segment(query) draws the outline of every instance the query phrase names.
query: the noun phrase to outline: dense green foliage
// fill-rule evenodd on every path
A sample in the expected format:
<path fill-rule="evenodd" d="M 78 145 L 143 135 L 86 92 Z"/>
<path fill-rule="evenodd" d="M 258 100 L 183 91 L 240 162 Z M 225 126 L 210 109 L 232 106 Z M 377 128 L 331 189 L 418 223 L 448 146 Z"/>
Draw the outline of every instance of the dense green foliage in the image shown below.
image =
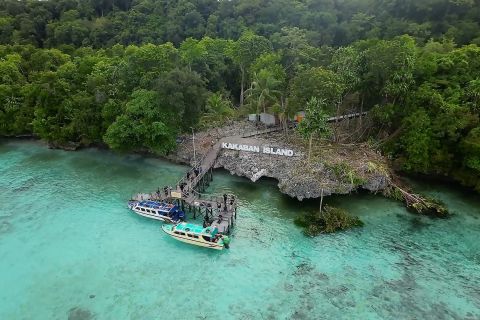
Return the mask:
<path fill-rule="evenodd" d="M 299 124 L 298 129 L 299 132 L 303 138 L 309 141 L 308 156 L 308 163 L 310 163 L 313 137 L 315 136 L 320 137 L 325 137 L 329 135 L 331 130 L 327 122 L 328 116 L 325 110 L 328 108 L 328 103 L 324 100 L 319 100 L 316 96 L 312 96 L 310 100 L 305 103 L 305 119 Z"/>
<path fill-rule="evenodd" d="M 362 221 L 358 217 L 352 216 L 346 211 L 344 209 L 327 206 L 320 212 L 313 212 L 305 215 L 299 216 L 294 220 L 295 224 L 303 228 L 304 228 L 304 234 L 308 236 L 316 236 L 323 233 L 333 233 L 356 227 L 360 227 L 364 225 Z"/>
<path fill-rule="evenodd" d="M 62 146 L 72 142 L 78 145 L 86 145 L 104 141 L 113 148 L 129 150 L 134 149 L 140 150 L 144 149 L 164 153 L 174 148 L 176 135 L 180 132 L 179 122 L 187 127 L 195 125 L 200 117 L 207 97 L 207 90 L 205 80 L 201 75 L 182 64 L 180 52 L 172 44 L 156 45 L 149 44 L 140 47 L 134 46 L 125 47 L 115 46 L 107 50 L 95 51 L 89 48 L 81 48 L 70 54 L 63 53 L 56 49 L 37 49 L 31 46 L 0 46 L 0 69 L 3 75 L 0 87 L 0 135 L 17 135 L 33 133 L 54 144 Z"/>
<path fill-rule="evenodd" d="M 0 136 L 33 134 L 58 146 L 104 143 L 119 150 L 147 150 L 162 154 L 174 149 L 176 136 L 192 127 L 218 125 L 233 117 L 237 106 L 239 113 L 271 111 L 277 114 L 283 123 L 314 98 L 322 102 L 307 112 L 324 122 L 326 115 L 337 115 L 346 110 L 369 111 L 374 122 L 367 136 L 377 143 L 406 171 L 449 176 L 480 191 L 480 47 L 480 29 L 476 19 L 480 14 L 479 0 L 367 0 L 345 1 L 315 0 L 227 1 L 205 0 L 188 1 L 136 0 L 79 1 L 75 0 L 33 1 L 3 0 L 0 4 Z M 336 127 L 332 136 L 337 139 Z"/>
<path fill-rule="evenodd" d="M 413 75 L 415 87 L 408 89 L 402 102 L 389 103 L 374 108 L 379 122 L 388 126 L 387 132 L 392 133 L 385 141 L 385 149 L 398 158 L 398 162 L 405 170 L 430 174 L 450 175 L 462 182 L 480 191 L 480 172 L 479 168 L 480 158 L 479 120 L 480 110 L 477 105 L 476 96 L 478 92 L 477 82 L 480 78 L 480 48 L 473 45 L 454 50 L 450 45 L 430 42 L 415 55 L 415 65 Z"/>
<path fill-rule="evenodd" d="M 39 47 L 54 47 L 62 45 L 105 47 L 119 43 L 124 45 L 148 43 L 159 44 L 172 41 L 176 46 L 189 37 L 200 38 L 204 36 L 237 39 L 246 28 L 271 39 L 273 43 L 282 42 L 283 28 L 297 27 L 306 31 L 305 37 L 313 46 L 329 45 L 338 46 L 369 38 L 389 38 L 408 33 L 421 42 L 446 35 L 453 38 L 458 44 L 480 43 L 480 32 L 479 28 L 480 5 L 478 0 L 336 0 L 234 0 L 230 1 L 202 0 L 51 0 L 44 1 L 26 0 L 2 0 L 0 4 L 0 43 L 32 44 Z"/>

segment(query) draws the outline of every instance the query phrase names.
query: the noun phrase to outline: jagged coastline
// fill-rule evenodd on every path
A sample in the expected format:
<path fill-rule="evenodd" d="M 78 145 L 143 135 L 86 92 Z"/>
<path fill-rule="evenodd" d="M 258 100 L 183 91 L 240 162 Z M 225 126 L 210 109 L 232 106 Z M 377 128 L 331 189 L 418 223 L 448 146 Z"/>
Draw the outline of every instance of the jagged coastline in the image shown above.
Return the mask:
<path fill-rule="evenodd" d="M 224 168 L 232 174 L 249 178 L 253 183 L 262 177 L 277 179 L 279 190 L 283 193 L 300 200 L 320 197 L 323 189 L 323 194 L 327 196 L 334 194 L 348 194 L 359 189 L 364 189 L 374 193 L 384 191 L 389 185 L 389 177 L 387 161 L 382 155 L 366 144 L 344 145 L 331 145 L 327 143 L 320 143 L 314 146 L 312 161 L 308 165 L 306 154 L 306 147 L 304 142 L 293 134 L 289 134 L 288 138 L 281 132 L 275 132 L 247 138 L 239 138 L 243 133 L 258 129 L 254 124 L 247 122 L 235 122 L 222 128 L 207 130 L 196 134 L 196 154 L 198 158 L 202 157 L 212 145 L 221 139 L 251 145 L 267 145 L 274 148 L 294 150 L 294 155 L 291 157 L 245 151 L 221 149 L 214 168 Z M 166 157 L 172 161 L 191 164 L 193 160 L 193 146 L 191 137 L 185 136 L 175 152 Z"/>
<path fill-rule="evenodd" d="M 221 149 L 216 160 L 214 168 L 223 168 L 233 175 L 245 177 L 254 182 L 263 177 L 273 178 L 278 181 L 279 191 L 293 198 L 301 200 L 333 195 L 346 195 L 359 190 L 366 190 L 373 193 L 378 193 L 390 198 L 404 202 L 406 206 L 414 212 L 439 217 L 447 217 L 449 213 L 442 203 L 424 196 L 416 194 L 397 176 L 386 158 L 378 151 L 367 143 L 346 144 L 332 143 L 326 140 L 318 141 L 313 145 L 311 162 L 307 160 L 307 144 L 293 130 L 285 134 L 282 130 L 255 135 L 248 134 L 245 139 L 246 133 L 263 132 L 266 128 L 249 121 L 233 121 L 223 127 L 204 130 L 195 134 L 195 149 L 196 159 L 199 160 L 219 141 L 240 145 L 259 146 L 293 151 L 293 156 L 286 156 L 241 150 Z M 194 159 L 192 135 L 183 135 L 179 140 L 176 150 L 162 158 L 180 164 L 193 165 Z M 47 144 L 49 148 L 74 151 L 82 147 L 71 144 Z M 147 150 L 137 150 L 137 153 L 158 157 Z M 96 145 L 101 148 L 106 146 Z"/>
<path fill-rule="evenodd" d="M 271 148 L 293 150 L 293 156 L 282 156 L 260 152 L 252 152 L 245 150 L 233 150 L 226 148 L 221 149 L 215 164 L 215 168 L 224 168 L 234 175 L 246 177 L 254 182 L 263 177 L 277 179 L 280 192 L 300 200 L 332 195 L 345 195 L 360 190 L 365 190 L 385 196 L 405 203 L 406 207 L 415 213 L 438 217 L 447 217 L 449 213 L 445 206 L 441 202 L 412 192 L 396 174 L 389 164 L 388 160 L 378 151 L 367 143 L 345 144 L 333 144 L 328 141 L 317 141 L 312 148 L 312 157 L 310 163 L 307 158 L 307 143 L 293 132 L 286 135 L 281 131 L 267 133 L 244 138 L 246 132 L 259 131 L 266 129 L 257 127 L 254 123 L 244 121 L 235 121 L 221 128 L 209 129 L 196 134 L 195 141 L 197 161 L 214 145 L 219 141 L 235 145 L 258 146 L 267 146 Z M 167 156 L 169 160 L 190 165 L 194 163 L 193 154 L 193 142 L 191 136 L 184 136 L 176 151 Z"/>

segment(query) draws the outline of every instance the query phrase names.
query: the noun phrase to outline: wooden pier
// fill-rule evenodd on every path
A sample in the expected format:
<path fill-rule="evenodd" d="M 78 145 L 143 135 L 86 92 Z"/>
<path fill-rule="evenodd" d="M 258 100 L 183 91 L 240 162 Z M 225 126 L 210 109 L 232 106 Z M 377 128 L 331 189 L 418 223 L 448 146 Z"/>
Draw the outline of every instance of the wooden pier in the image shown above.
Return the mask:
<path fill-rule="evenodd" d="M 212 226 L 217 227 L 220 233 L 229 234 L 234 225 L 237 218 L 237 199 L 234 194 L 211 195 L 203 194 L 213 179 L 213 167 L 221 148 L 221 139 L 209 150 L 205 156 L 186 173 L 177 183 L 174 187 L 166 186 L 157 190 L 156 192 L 147 194 L 143 193 L 138 194 L 132 198 L 137 201 L 148 200 L 159 201 L 173 203 L 177 205 L 186 213 L 193 214 L 194 220 L 199 215 L 203 216 L 204 226 Z"/>
<path fill-rule="evenodd" d="M 237 199 L 234 194 L 211 195 L 202 194 L 209 185 L 213 178 L 213 168 L 216 160 L 221 149 L 222 142 L 232 140 L 246 138 L 278 131 L 282 130 L 281 126 L 274 127 L 266 128 L 249 131 L 237 136 L 229 137 L 221 139 L 214 145 L 210 149 L 199 162 L 194 164 L 192 168 L 179 180 L 175 186 L 167 186 L 160 188 L 154 193 L 140 193 L 134 196 L 132 200 L 142 201 L 143 200 L 150 200 L 166 202 L 176 204 L 186 213 L 193 214 L 194 220 L 199 215 L 203 216 L 204 226 L 212 226 L 217 227 L 220 233 L 229 234 L 237 219 Z M 328 118 L 328 122 L 341 121 L 366 115 L 368 113 L 364 112 L 344 115 L 339 117 Z"/>

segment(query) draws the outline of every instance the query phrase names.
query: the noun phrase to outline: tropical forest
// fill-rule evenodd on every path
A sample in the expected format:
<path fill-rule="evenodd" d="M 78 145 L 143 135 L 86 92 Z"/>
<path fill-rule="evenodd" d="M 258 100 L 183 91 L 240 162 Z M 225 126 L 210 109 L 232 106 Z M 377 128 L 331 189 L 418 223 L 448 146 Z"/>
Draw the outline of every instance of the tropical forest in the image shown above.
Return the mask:
<path fill-rule="evenodd" d="M 9 137 L 35 136 L 58 148 L 100 145 L 122 151 L 145 151 L 164 156 L 175 149 L 177 136 L 195 129 L 221 125 L 225 121 L 257 112 L 269 112 L 288 120 L 312 103 L 325 116 L 334 116 L 350 111 L 368 114 L 368 128 L 355 136 L 356 141 L 369 142 L 389 158 L 398 170 L 414 174 L 424 174 L 451 179 L 480 192 L 480 1 L 476 0 L 215 0 L 61 0 L 53 1 L 3 0 L 0 4 L 0 136 Z"/>
<path fill-rule="evenodd" d="M 479 320 L 480 311 L 480 0 L 0 0 L 0 320 L 41 319 L 282 320 L 357 319 Z"/>

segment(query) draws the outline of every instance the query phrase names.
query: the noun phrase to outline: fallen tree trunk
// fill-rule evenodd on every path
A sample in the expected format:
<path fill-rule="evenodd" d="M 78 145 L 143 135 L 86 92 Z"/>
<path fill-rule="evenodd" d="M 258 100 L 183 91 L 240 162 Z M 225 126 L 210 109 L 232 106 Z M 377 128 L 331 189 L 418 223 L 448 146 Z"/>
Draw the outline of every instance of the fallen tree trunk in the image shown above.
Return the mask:
<path fill-rule="evenodd" d="M 403 184 L 398 177 L 395 182 L 390 180 L 390 186 L 383 191 L 384 195 L 390 198 L 405 202 L 407 208 L 417 213 L 431 216 L 440 217 L 448 217 L 448 211 L 444 204 L 440 201 L 423 195 L 417 194 L 413 192 L 403 185 Z"/>

